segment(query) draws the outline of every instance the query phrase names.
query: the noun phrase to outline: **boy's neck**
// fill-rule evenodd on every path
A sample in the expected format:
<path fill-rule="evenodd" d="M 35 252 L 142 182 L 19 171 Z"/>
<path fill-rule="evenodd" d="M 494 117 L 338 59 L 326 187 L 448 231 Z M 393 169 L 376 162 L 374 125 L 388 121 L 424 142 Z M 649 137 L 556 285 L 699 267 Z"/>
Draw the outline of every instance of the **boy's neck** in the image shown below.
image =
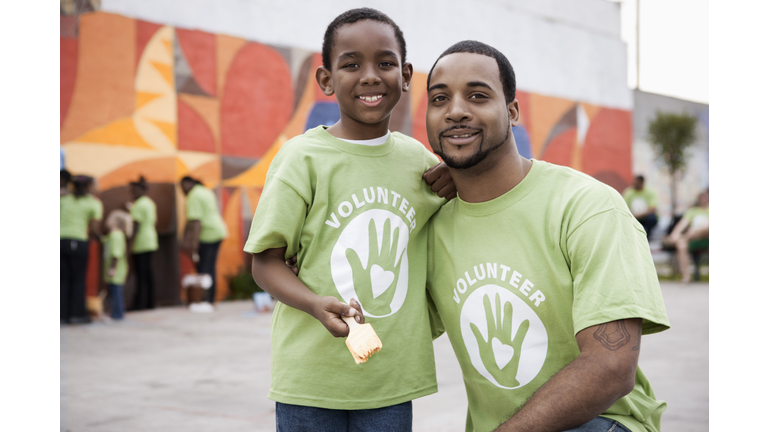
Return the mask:
<path fill-rule="evenodd" d="M 389 131 L 389 120 L 387 117 L 387 120 L 373 125 L 365 124 L 354 125 L 357 127 L 350 127 L 343 124 L 343 120 L 341 120 L 326 129 L 328 133 L 337 138 L 349 140 L 369 140 L 379 138 L 386 135 Z"/>

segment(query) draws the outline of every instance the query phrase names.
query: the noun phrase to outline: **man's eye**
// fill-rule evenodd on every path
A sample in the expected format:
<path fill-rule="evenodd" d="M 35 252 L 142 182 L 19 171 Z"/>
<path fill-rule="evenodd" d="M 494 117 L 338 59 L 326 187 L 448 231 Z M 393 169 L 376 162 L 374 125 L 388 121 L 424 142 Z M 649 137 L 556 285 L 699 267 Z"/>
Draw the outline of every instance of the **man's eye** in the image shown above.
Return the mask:
<path fill-rule="evenodd" d="M 488 98 L 485 95 L 479 94 L 474 94 L 469 97 L 471 99 L 481 99 Z"/>
<path fill-rule="evenodd" d="M 436 96 L 431 100 L 434 102 L 442 102 L 447 100 L 448 99 L 444 96 L 440 95 Z"/>

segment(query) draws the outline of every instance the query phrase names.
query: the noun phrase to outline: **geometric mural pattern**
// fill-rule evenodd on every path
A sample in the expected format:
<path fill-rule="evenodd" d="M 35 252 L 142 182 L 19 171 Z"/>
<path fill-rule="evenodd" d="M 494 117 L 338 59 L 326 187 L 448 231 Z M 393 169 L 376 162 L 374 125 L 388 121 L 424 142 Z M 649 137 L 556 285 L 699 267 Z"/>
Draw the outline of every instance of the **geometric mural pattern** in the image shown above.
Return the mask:
<path fill-rule="evenodd" d="M 334 98 L 325 96 L 315 83 L 314 72 L 321 63 L 320 54 L 300 49 L 272 46 L 235 37 L 153 23 L 102 12 L 79 15 L 76 32 L 61 36 L 61 104 L 60 137 L 69 171 L 96 177 L 106 213 L 127 198 L 125 185 L 143 175 L 150 184 L 164 185 L 171 193 L 156 205 L 168 221 L 163 231 L 180 233 L 184 226 L 184 199 L 177 182 L 185 175 L 194 176 L 216 192 L 230 235 L 221 245 L 218 266 L 218 296 L 223 299 L 227 294 L 226 277 L 242 269 L 246 261 L 242 249 L 252 214 L 258 202 L 270 162 L 285 141 L 319 124 L 332 124 L 340 117 Z M 521 124 L 513 130 L 522 155 L 573 167 L 621 190 L 631 182 L 632 112 L 518 91 L 521 111 Z M 409 134 L 429 147 L 426 137 L 426 73 L 415 72 L 410 91 L 404 95 L 392 115 L 391 129 Z M 172 254 L 184 274 L 192 265 L 176 248 L 164 251 L 160 253 Z M 72 17 L 61 17 L 63 24 L 71 25 Z"/>

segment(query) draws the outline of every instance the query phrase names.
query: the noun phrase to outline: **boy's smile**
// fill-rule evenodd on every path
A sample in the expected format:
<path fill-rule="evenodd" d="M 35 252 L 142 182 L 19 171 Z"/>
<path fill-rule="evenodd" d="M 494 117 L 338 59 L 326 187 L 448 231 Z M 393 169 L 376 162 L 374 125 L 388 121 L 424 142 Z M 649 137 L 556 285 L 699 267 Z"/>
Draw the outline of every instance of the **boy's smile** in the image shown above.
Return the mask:
<path fill-rule="evenodd" d="M 384 23 L 371 20 L 362 20 L 341 27 L 336 31 L 335 42 L 331 55 L 331 72 L 321 66 L 316 73 L 317 80 L 326 95 L 335 94 L 340 110 L 341 117 L 339 122 L 328 129 L 329 133 L 340 138 L 361 140 L 377 138 L 386 135 L 389 129 L 390 115 L 400 98 L 403 91 L 407 91 L 412 73 L 412 65 L 402 63 L 399 46 L 392 27 Z"/>

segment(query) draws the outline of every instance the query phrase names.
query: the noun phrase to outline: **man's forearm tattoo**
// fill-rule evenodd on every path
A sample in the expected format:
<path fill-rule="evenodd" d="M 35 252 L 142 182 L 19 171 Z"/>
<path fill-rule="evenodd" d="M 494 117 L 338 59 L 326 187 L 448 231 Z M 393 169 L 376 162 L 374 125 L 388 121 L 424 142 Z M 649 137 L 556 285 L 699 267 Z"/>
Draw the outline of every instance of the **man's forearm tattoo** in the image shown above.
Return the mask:
<path fill-rule="evenodd" d="M 642 332 L 642 324 L 638 326 L 638 334 L 637 341 L 636 345 L 631 349 L 634 351 L 639 351 L 640 349 L 641 338 Z"/>
<path fill-rule="evenodd" d="M 614 351 L 620 348 L 628 343 L 630 339 L 630 335 L 626 328 L 623 320 L 614 322 L 600 324 L 594 334 L 594 337 L 607 349 Z"/>

